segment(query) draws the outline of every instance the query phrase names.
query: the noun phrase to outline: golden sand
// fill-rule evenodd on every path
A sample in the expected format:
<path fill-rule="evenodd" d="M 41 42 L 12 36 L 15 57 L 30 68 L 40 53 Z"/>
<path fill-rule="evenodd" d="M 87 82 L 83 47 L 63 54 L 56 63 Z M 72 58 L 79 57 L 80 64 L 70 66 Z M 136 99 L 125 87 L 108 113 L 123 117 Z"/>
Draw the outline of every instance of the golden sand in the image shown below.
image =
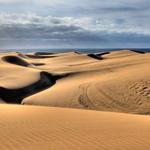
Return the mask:
<path fill-rule="evenodd" d="M 0 149 L 5 150 L 22 150 L 26 149 L 53 150 L 107 150 L 150 150 L 150 117 L 148 116 L 150 113 L 150 53 L 140 53 L 128 50 L 99 54 L 81 54 L 76 52 L 60 53 L 56 54 L 38 53 L 23 54 L 14 52 L 0 54 L 0 103 L 10 103 L 10 104 L 0 104 Z M 19 104 L 23 104 L 26 106 L 11 104 L 12 103 Z M 39 105 L 43 107 L 35 106 L 27 106 L 28 105 Z M 134 115 L 136 114 L 145 114 L 143 115 Z M 43 106 L 52 106 L 50 107 Z"/>

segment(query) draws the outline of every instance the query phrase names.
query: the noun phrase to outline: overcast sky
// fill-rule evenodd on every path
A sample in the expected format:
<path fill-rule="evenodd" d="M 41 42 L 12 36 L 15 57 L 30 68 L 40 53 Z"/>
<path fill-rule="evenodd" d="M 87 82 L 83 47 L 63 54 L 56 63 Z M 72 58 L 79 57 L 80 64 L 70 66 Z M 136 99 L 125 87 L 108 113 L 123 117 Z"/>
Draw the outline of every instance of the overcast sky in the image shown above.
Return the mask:
<path fill-rule="evenodd" d="M 150 0 L 0 0 L 0 49 L 5 48 L 120 48 L 125 47 L 127 48 L 150 47 Z"/>

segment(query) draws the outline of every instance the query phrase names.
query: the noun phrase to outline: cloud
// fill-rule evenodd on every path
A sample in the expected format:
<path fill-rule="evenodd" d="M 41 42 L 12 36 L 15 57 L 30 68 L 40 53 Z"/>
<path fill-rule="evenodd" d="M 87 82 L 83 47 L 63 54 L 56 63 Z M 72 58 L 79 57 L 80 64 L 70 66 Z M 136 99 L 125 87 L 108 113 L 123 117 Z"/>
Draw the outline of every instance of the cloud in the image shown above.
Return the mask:
<path fill-rule="evenodd" d="M 114 24 L 110 24 L 102 20 L 100 20 L 98 24 L 94 24 L 92 18 L 83 18 L 63 17 L 41 16 L 33 14 L 12 14 L 4 13 L 0 15 L 0 43 L 1 47 L 9 46 L 10 47 L 16 47 L 20 46 L 20 47 L 24 46 L 33 47 L 37 46 L 37 48 L 41 46 L 50 47 L 89 47 L 104 47 L 106 44 L 108 48 L 112 46 L 112 45 L 116 46 L 127 45 L 132 45 L 138 43 L 144 44 L 142 43 L 148 44 L 150 40 L 150 34 L 145 34 L 138 29 L 130 28 L 130 29 L 121 27 L 123 23 L 124 25 L 124 20 L 114 20 Z"/>
<path fill-rule="evenodd" d="M 87 30 L 91 32 L 107 31 L 108 32 L 118 32 L 116 33 L 126 32 L 142 34 L 150 34 L 150 30 L 148 25 L 143 23 L 137 24 L 138 20 L 127 20 L 123 18 L 113 18 L 109 20 L 104 18 L 83 17 L 60 17 L 44 16 L 38 15 L 31 13 L 23 14 L 11 13 L 0 13 L 0 23 L 1 29 L 5 27 L 6 28 L 21 28 L 25 30 L 30 28 L 32 29 L 36 29 L 45 28 L 45 30 L 49 30 L 50 31 L 55 28 L 55 32 L 60 32 L 60 30 L 63 30 L 63 32 L 67 32 L 71 30 L 73 31 L 78 30 Z"/>
<path fill-rule="evenodd" d="M 17 3 L 21 3 L 25 1 L 23 0 L 0 0 L 0 3 L 3 4 L 8 4 Z"/>
<path fill-rule="evenodd" d="M 84 25 L 82 26 L 89 24 L 91 20 L 90 18 L 86 17 L 79 18 L 67 17 L 60 17 L 44 16 L 40 16 L 33 13 L 20 14 L 14 13 L 0 13 L 0 25 L 17 25 L 15 24 L 22 25 L 26 25 L 24 24 L 28 25 L 32 24 L 35 25 L 44 25 L 42 26 L 51 25 L 78 25 L 76 26 Z"/>
<path fill-rule="evenodd" d="M 84 46 L 102 46 L 127 45 L 135 45 L 141 43 L 141 45 L 148 45 L 149 41 L 150 31 L 149 25 L 150 23 L 149 16 L 150 12 L 148 4 L 149 0 L 133 0 L 135 1 L 128 0 L 124 1 L 122 0 L 118 0 L 114 1 L 110 0 L 101 1 L 95 0 L 90 1 L 88 0 L 45 0 L 0 0 L 0 46 L 7 46 L 7 41 L 13 45 L 28 45 L 24 43 L 29 43 L 29 45 L 43 45 L 60 46 L 58 45 L 71 46 L 75 45 Z M 37 42 L 38 44 L 34 44 Z"/>

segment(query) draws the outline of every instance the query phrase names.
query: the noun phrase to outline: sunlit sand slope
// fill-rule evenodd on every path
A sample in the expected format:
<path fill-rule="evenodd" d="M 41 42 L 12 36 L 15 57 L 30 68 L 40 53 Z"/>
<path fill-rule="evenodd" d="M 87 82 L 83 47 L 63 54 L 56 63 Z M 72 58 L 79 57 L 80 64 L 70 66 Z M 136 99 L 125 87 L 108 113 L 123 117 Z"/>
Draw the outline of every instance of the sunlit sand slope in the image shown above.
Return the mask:
<path fill-rule="evenodd" d="M 150 53 L 143 54 L 127 50 L 123 51 L 117 51 L 107 54 L 100 56 L 102 60 L 95 59 L 88 56 L 84 54 L 69 53 L 49 59 L 43 59 L 46 65 L 41 66 L 40 69 L 44 69 L 48 71 L 55 72 L 67 72 L 71 73 L 71 75 L 58 81 L 55 85 L 48 89 L 24 99 L 23 102 L 25 104 L 31 104 L 44 105 L 66 107 L 84 108 L 89 109 L 108 111 L 127 112 L 133 113 L 148 114 L 150 113 L 150 69 L 148 69 L 150 65 Z"/>
<path fill-rule="evenodd" d="M 89 109 L 107 111 L 123 112 L 143 114 L 150 114 L 150 68 L 149 70 L 150 62 L 150 53 L 141 53 L 129 50 L 125 50 L 121 51 L 117 51 L 105 53 L 93 54 L 84 54 L 75 52 L 61 53 L 29 53 L 31 54 L 12 53 L 0 54 L 0 100 L 11 103 L 18 103 L 34 105 L 40 105 L 64 107 Z"/>
<path fill-rule="evenodd" d="M 80 110 L 70 109 L 42 107 L 34 106 L 36 107 L 28 106 L 6 105 L 0 104 L 0 113 L 1 117 L 0 122 L 0 149 L 5 150 L 11 149 L 12 150 L 34 150 L 32 149 L 43 150 L 69 150 L 67 149 L 76 150 L 106 150 L 104 149 L 111 150 L 146 150 L 150 149 L 150 117 L 148 116 L 133 115 L 117 113 L 103 112 Z"/>

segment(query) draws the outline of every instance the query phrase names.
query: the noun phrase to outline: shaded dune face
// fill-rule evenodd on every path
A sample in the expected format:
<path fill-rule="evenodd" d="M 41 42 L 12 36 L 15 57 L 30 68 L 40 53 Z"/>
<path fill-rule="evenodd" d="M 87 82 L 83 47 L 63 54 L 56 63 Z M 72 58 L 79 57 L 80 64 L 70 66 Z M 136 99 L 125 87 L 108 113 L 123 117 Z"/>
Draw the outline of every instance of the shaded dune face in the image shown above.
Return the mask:
<path fill-rule="evenodd" d="M 141 54 L 145 54 L 147 52 L 136 50 L 131 50 L 131 51 Z"/>
<path fill-rule="evenodd" d="M 52 86 L 56 83 L 56 79 L 57 80 L 67 75 L 53 75 L 49 73 L 45 72 L 41 72 L 40 75 L 40 77 L 38 81 L 32 84 L 25 87 L 24 87 L 17 89 L 8 89 L 1 87 L 0 88 L 0 98 L 4 100 L 5 102 L 9 103 L 13 103 L 20 104 L 24 98 L 34 94 L 42 91 Z"/>
<path fill-rule="evenodd" d="M 3 61 L 13 64 L 22 66 L 27 67 L 30 65 L 29 63 L 20 58 L 16 56 L 6 56 L 2 58 Z"/>
<path fill-rule="evenodd" d="M 37 52 L 33 55 L 39 56 L 37 55 L 52 55 L 56 53 L 54 53 L 42 52 Z"/>
<path fill-rule="evenodd" d="M 95 59 L 102 60 L 103 59 L 103 55 L 109 54 L 109 52 L 102 52 L 104 53 L 94 54 L 90 54 L 86 55 L 88 56 Z"/>
<path fill-rule="evenodd" d="M 48 56 L 44 55 L 46 56 L 42 55 L 31 55 L 27 54 L 26 56 L 33 59 L 37 59 L 46 58 L 44 59 L 48 58 L 52 58 L 57 56 Z"/>
<path fill-rule="evenodd" d="M 31 63 L 35 66 L 41 66 L 45 65 L 45 63 Z"/>
<path fill-rule="evenodd" d="M 94 54 L 88 54 L 89 57 L 100 60 L 103 59 L 99 56 Z"/>
<path fill-rule="evenodd" d="M 0 88 L 0 97 L 5 101 L 8 103 L 16 103 L 20 104 L 23 98 L 24 99 L 26 97 L 41 91 L 48 88 L 49 87 L 55 84 L 56 82 L 56 78 L 50 74 L 46 72 L 41 72 L 40 75 L 40 79 L 36 82 L 28 86 L 18 89 L 8 89 L 1 87 Z"/>

